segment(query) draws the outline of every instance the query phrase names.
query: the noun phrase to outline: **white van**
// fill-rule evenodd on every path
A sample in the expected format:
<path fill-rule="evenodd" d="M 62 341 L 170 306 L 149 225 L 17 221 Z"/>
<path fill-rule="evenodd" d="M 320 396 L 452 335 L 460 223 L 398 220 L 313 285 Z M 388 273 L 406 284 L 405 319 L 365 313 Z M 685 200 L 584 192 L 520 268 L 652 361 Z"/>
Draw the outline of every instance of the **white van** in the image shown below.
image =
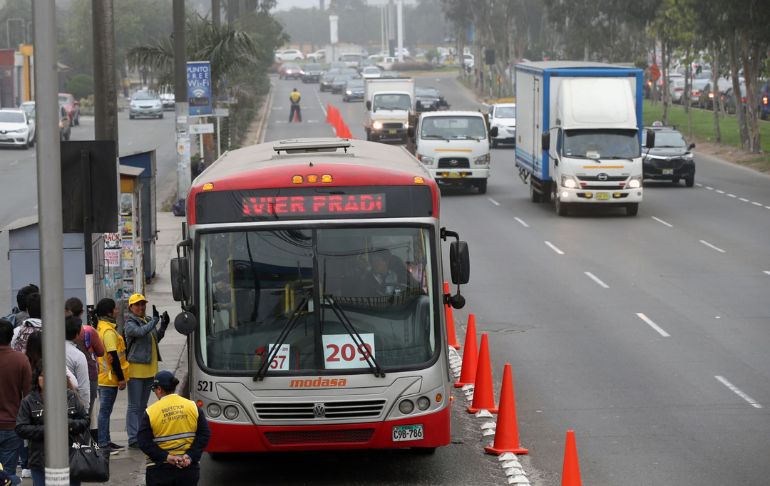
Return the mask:
<path fill-rule="evenodd" d="M 414 132 L 416 158 L 424 164 L 434 178 L 442 185 L 458 185 L 466 187 L 476 187 L 481 194 L 485 193 L 490 172 L 490 147 L 489 138 L 497 135 L 497 128 L 488 129 L 486 119 L 482 113 L 471 111 L 440 111 L 422 113 Z"/>

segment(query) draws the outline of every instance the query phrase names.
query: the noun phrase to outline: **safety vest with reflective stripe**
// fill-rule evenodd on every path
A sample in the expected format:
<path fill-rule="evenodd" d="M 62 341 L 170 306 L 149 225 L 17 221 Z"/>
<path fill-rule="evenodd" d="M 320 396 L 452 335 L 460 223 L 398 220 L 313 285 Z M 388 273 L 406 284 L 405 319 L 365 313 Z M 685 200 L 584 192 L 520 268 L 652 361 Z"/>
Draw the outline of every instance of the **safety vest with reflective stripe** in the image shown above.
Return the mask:
<path fill-rule="evenodd" d="M 186 453 L 192 444 L 196 435 L 198 418 L 198 409 L 194 402 L 173 393 L 165 396 L 147 408 L 146 412 L 148 415 L 155 443 L 170 454 L 178 455 Z"/>
<path fill-rule="evenodd" d="M 120 366 L 123 372 L 124 380 L 128 381 L 128 375 L 129 365 L 126 358 L 126 348 L 124 339 L 116 330 L 116 324 L 105 320 L 99 320 L 97 327 L 97 331 L 100 338 L 104 343 L 106 333 L 114 333 L 117 344 L 116 349 L 120 362 Z M 99 371 L 98 380 L 98 384 L 102 386 L 118 387 L 118 378 L 115 374 L 112 367 L 112 356 L 105 352 L 104 357 L 98 357 L 98 365 Z"/>

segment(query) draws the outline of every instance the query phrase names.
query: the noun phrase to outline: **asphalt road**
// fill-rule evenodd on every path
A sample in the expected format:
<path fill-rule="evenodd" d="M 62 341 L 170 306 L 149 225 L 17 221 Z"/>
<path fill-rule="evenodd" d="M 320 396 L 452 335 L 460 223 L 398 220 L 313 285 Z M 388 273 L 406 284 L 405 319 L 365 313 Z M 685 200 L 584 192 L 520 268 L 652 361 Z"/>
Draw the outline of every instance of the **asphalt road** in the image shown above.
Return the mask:
<path fill-rule="evenodd" d="M 584 485 L 677 485 L 768 484 L 770 436 L 770 331 L 770 303 L 770 177 L 697 154 L 696 188 L 661 183 L 645 183 L 645 198 L 637 217 L 626 217 L 623 211 L 583 211 L 566 218 L 557 217 L 551 205 L 529 203 L 527 186 L 517 176 L 512 148 L 494 149 L 488 194 L 447 190 L 442 197 L 442 221 L 469 242 L 472 261 L 471 283 L 463 289 L 469 305 L 457 315 L 463 322 L 468 311 L 476 313 L 479 332 L 489 333 L 497 387 L 505 361 L 513 364 L 521 441 L 531 454 L 521 459 L 532 484 L 560 485 L 566 429 L 575 429 Z M 429 457 L 415 457 L 407 453 L 304 454 L 238 458 L 225 464 L 204 461 L 206 485 L 216 480 L 245 484 L 258 477 L 261 484 L 506 484 L 499 465 L 481 452 L 480 421 L 460 411 L 461 400 L 455 402 L 452 445 Z M 292 137 L 333 135 L 324 121 L 324 107 L 330 102 L 339 108 L 355 137 L 362 138 L 363 103 L 343 103 L 338 95 L 317 92 L 317 86 L 277 80 L 266 141 Z M 478 109 L 477 103 L 450 77 L 418 79 L 418 84 L 439 87 L 454 109 Z M 303 124 L 288 124 L 288 94 L 295 85 L 303 94 Z"/>
<path fill-rule="evenodd" d="M 121 156 L 149 150 L 156 149 L 158 201 L 162 203 L 176 188 L 176 156 L 174 135 L 173 112 L 166 112 L 163 119 L 143 119 L 129 120 L 127 111 L 119 112 L 119 152 Z M 36 152 L 34 148 L 25 150 L 4 147 L 0 149 L 0 180 L 4 181 L 3 188 L 4 203 L 0 207 L 0 229 L 20 218 L 37 214 L 37 185 Z M 92 140 L 94 136 L 94 117 L 81 116 L 79 126 L 72 127 L 71 140 Z"/>

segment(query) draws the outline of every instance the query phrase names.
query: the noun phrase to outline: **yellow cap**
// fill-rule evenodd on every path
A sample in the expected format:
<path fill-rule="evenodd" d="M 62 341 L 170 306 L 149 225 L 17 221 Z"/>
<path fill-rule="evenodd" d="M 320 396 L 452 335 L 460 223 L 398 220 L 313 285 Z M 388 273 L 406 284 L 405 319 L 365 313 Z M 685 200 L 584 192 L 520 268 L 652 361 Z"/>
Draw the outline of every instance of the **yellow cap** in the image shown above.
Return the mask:
<path fill-rule="evenodd" d="M 134 293 L 129 297 L 128 304 L 129 306 L 143 301 L 147 303 L 147 300 L 143 295 L 138 293 Z"/>

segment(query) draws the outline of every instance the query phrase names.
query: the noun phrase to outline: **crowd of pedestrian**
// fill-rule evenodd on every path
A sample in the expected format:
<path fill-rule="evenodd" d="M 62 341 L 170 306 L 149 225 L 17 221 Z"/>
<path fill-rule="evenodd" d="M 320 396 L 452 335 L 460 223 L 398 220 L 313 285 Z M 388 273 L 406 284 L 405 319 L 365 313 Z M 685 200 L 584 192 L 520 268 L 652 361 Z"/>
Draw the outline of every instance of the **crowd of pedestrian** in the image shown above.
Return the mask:
<path fill-rule="evenodd" d="M 141 449 L 148 456 L 147 484 L 161 485 L 165 484 L 196 485 L 198 480 L 198 462 L 210 435 L 203 414 L 196 404 L 174 393 L 178 381 L 171 372 L 157 370 L 161 358 L 158 344 L 163 338 L 170 321 L 167 311 L 162 314 L 152 305 L 152 316 L 146 315 L 147 299 L 140 294 L 133 294 L 128 301 L 128 313 L 122 334 L 118 329 L 119 305 L 108 297 L 97 302 L 92 317 L 87 314 L 82 301 L 76 297 L 67 299 L 61 321 L 65 331 L 65 363 L 70 447 L 75 442 L 82 443 L 85 436 L 103 451 L 115 454 L 125 448 L 113 442 L 110 433 L 110 418 L 119 392 L 128 389 L 128 407 L 125 421 L 129 448 Z M 42 335 L 46 327 L 57 323 L 42 323 L 40 289 L 32 283 L 18 291 L 16 305 L 6 317 L 0 319 L 0 412 L 0 486 L 20 484 L 21 478 L 31 477 L 34 486 L 45 486 L 44 429 L 44 388 Z M 159 400 L 148 408 L 149 395 L 153 392 Z M 69 484 L 79 486 L 80 481 L 72 478 Z"/>

